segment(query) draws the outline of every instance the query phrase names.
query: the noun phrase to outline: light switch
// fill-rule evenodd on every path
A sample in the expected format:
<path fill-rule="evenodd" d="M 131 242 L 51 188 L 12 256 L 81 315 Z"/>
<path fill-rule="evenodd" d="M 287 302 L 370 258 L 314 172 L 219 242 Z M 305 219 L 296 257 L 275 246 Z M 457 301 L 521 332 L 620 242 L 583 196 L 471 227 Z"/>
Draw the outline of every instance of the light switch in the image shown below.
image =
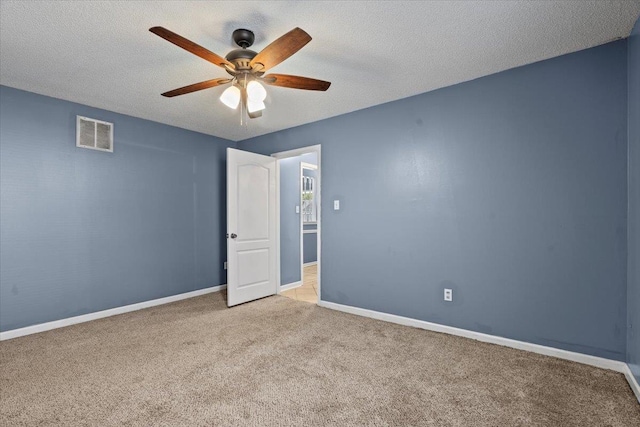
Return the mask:
<path fill-rule="evenodd" d="M 340 208 L 340 201 L 338 200 L 334 200 L 334 210 L 339 210 Z"/>
<path fill-rule="evenodd" d="M 298 206 L 295 207 L 295 212 L 298 213 L 300 212 L 300 207 Z"/>

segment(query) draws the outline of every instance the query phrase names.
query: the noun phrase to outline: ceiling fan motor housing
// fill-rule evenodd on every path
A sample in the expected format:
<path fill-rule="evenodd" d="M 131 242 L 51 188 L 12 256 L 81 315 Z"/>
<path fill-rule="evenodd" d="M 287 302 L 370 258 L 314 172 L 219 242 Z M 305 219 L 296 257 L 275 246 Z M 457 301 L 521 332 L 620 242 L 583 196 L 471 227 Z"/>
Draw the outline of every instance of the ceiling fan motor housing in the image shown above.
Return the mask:
<path fill-rule="evenodd" d="M 252 31 L 245 29 L 237 29 L 233 31 L 232 37 L 235 43 L 242 48 L 245 49 L 249 47 L 254 43 L 255 37 L 254 33 Z"/>
<path fill-rule="evenodd" d="M 255 40 L 255 36 L 252 31 L 245 29 L 236 29 L 232 35 L 233 41 L 242 48 L 238 49 L 235 49 L 228 53 L 225 58 L 230 62 L 233 63 L 236 69 L 242 71 L 251 69 L 249 63 L 258 53 L 247 48 L 251 46 Z"/>
<path fill-rule="evenodd" d="M 257 55 L 257 52 L 244 48 L 239 49 L 235 49 L 228 53 L 225 58 L 230 62 L 233 63 L 237 70 L 247 70 L 251 69 L 249 64 L 252 59 Z"/>

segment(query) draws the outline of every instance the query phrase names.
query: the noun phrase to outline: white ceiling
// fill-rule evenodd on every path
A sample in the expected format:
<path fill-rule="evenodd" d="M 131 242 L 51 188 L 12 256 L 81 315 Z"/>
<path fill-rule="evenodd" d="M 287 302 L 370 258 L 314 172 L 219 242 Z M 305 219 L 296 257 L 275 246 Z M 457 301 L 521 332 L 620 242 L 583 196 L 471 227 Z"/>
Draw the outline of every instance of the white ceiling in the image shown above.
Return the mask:
<path fill-rule="evenodd" d="M 536 61 L 595 46 L 629 34 L 640 12 L 640 1 L 557 1 L 553 2 L 477 1 L 466 2 L 370 1 L 221 1 L 217 2 L 153 1 L 59 1 L 37 2 L 1 0 L 0 7 L 0 84 L 214 135 L 236 141 L 323 119 L 447 86 Z M 273 72 L 306 76 L 333 82 L 327 93 L 269 87 L 265 115 L 241 127 L 239 113 L 226 107 L 217 100 L 224 88 L 215 88 L 174 98 L 161 98 L 160 93 L 195 82 L 226 76 L 225 71 L 148 32 L 151 26 L 163 26 L 223 56 L 234 47 L 230 37 L 233 30 L 242 27 L 255 31 L 256 41 L 252 49 L 258 51 L 283 34 L 297 26 L 308 32 L 314 39 L 291 58 L 273 68 Z"/>

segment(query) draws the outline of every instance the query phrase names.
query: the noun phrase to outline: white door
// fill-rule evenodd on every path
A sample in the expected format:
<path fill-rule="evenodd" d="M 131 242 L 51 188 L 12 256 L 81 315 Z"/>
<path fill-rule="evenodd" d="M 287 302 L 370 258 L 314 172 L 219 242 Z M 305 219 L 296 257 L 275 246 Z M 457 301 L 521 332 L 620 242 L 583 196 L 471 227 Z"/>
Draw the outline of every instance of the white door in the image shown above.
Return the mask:
<path fill-rule="evenodd" d="M 228 148 L 227 153 L 227 244 L 228 255 L 227 274 L 227 305 L 232 306 L 274 294 L 277 288 L 276 277 L 277 258 L 276 247 L 276 158 Z"/>

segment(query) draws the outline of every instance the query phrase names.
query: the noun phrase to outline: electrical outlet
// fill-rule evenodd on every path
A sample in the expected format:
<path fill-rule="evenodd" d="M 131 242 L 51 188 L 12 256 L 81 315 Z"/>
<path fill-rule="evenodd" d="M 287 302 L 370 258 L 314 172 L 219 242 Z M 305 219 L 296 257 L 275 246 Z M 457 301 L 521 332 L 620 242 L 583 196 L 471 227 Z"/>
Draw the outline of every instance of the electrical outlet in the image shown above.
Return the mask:
<path fill-rule="evenodd" d="M 300 208 L 299 206 L 295 206 L 295 211 L 296 213 L 300 213 Z"/>
<path fill-rule="evenodd" d="M 452 290 L 450 289 L 444 289 L 444 300 L 447 301 L 452 301 Z"/>
<path fill-rule="evenodd" d="M 227 270 L 227 263 L 225 260 L 224 265 L 224 269 Z"/>
<path fill-rule="evenodd" d="M 338 200 L 334 200 L 334 210 L 339 210 L 340 208 L 340 201 Z"/>

